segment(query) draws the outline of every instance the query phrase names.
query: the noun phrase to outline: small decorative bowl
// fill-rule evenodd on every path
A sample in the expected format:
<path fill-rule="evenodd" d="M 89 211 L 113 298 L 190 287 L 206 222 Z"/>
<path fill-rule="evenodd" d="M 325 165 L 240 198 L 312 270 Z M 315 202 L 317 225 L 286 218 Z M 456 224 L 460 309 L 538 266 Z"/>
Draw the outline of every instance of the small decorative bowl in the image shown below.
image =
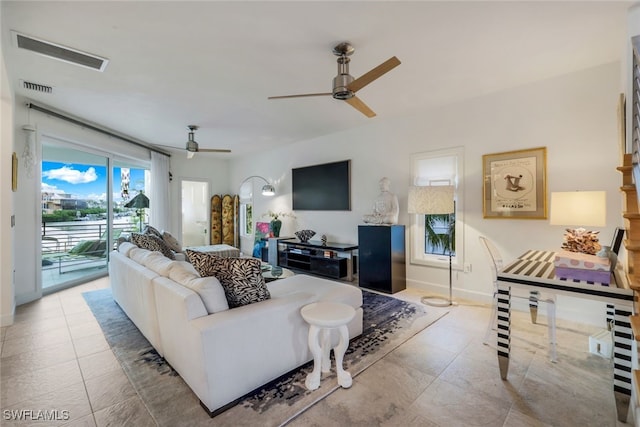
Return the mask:
<path fill-rule="evenodd" d="M 298 239 L 302 242 L 308 242 L 310 238 L 314 236 L 316 233 L 312 230 L 302 230 L 294 233 Z"/>

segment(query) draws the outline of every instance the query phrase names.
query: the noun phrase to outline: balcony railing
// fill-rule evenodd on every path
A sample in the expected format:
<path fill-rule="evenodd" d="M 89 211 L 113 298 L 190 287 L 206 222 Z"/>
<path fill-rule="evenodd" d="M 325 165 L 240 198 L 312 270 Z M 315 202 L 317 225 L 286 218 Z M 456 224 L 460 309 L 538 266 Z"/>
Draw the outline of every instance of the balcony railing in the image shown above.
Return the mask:
<path fill-rule="evenodd" d="M 60 254 L 67 253 L 82 242 L 106 240 L 107 224 L 105 220 L 98 220 L 96 221 L 49 222 L 47 223 L 43 222 L 41 226 L 42 250 L 42 254 Z M 111 245 L 108 246 L 113 248 L 118 238 L 122 233 L 138 231 L 138 223 L 115 223 L 112 228 Z"/>

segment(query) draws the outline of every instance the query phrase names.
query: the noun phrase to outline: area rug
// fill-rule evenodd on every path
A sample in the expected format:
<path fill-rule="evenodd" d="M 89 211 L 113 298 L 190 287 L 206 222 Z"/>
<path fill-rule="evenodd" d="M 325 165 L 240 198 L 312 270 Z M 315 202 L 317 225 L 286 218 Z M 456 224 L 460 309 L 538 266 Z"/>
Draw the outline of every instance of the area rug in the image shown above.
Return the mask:
<path fill-rule="evenodd" d="M 213 418 L 209 417 L 199 404 L 199 400 L 182 379 L 154 349 L 114 301 L 109 288 L 85 293 L 83 295 L 102 329 L 107 341 L 133 386 L 159 426 L 282 426 L 339 388 L 334 367 L 329 374 L 323 374 L 320 388 L 309 392 L 304 385 L 305 377 L 313 368 L 312 361 L 247 395 L 233 407 Z M 420 306 L 391 297 L 363 290 L 363 334 L 351 341 L 344 359 L 344 367 L 356 381 L 359 374 L 412 337 L 448 313 L 447 309 Z"/>

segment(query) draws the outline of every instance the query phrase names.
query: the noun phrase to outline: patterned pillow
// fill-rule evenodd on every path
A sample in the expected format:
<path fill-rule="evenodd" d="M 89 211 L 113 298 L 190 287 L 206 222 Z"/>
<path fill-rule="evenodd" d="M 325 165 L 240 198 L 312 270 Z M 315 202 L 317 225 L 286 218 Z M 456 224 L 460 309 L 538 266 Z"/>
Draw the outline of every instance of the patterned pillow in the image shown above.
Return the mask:
<path fill-rule="evenodd" d="M 141 248 L 147 249 L 151 251 L 158 251 L 168 258 L 174 260 L 175 256 L 171 250 L 162 239 L 156 236 L 149 234 L 131 233 L 131 241 L 137 246 Z"/>
<path fill-rule="evenodd" d="M 182 246 L 181 244 L 173 235 L 166 231 L 164 231 L 162 236 L 163 240 L 170 248 L 172 250 L 175 252 L 182 252 Z"/>
<path fill-rule="evenodd" d="M 152 235 L 154 235 L 160 238 L 164 237 L 163 236 L 161 232 L 152 226 L 148 225 L 144 228 L 143 233 L 143 234 Z"/>
<path fill-rule="evenodd" d="M 237 307 L 269 299 L 270 295 L 261 272 L 261 260 L 254 258 L 241 258 L 219 257 L 210 253 L 198 252 L 187 249 L 187 255 L 189 260 L 202 277 L 209 276 L 216 276 L 223 287 L 230 308 Z"/>

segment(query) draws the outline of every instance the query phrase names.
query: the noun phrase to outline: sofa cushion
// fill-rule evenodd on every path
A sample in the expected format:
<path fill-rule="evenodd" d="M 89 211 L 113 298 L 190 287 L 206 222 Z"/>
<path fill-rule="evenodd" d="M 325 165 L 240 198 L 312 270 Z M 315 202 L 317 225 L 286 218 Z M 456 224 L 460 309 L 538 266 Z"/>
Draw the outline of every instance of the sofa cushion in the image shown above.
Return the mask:
<path fill-rule="evenodd" d="M 143 265 L 144 261 L 148 255 L 152 253 L 152 252 L 146 249 L 138 247 L 137 247 L 130 250 L 129 255 L 130 259 L 141 265 Z"/>
<path fill-rule="evenodd" d="M 230 309 L 226 298 L 225 293 L 219 281 L 216 277 L 201 277 L 191 264 L 187 262 L 173 261 L 172 267 L 169 273 L 169 278 L 175 282 L 194 291 L 199 295 L 209 314 Z"/>
<path fill-rule="evenodd" d="M 170 233 L 166 231 L 164 231 L 162 235 L 163 240 L 171 250 L 178 253 L 182 252 L 182 246 L 180 242 Z"/>
<path fill-rule="evenodd" d="M 151 252 L 143 261 L 143 265 L 149 269 L 162 276 L 168 277 L 170 271 L 175 263 L 176 262 L 166 257 L 159 252 Z"/>
<path fill-rule="evenodd" d="M 186 287 L 186 282 L 195 278 L 201 277 L 199 274 L 190 263 L 185 261 L 177 261 L 169 273 L 169 278 L 174 281 Z"/>
<path fill-rule="evenodd" d="M 130 255 L 130 251 L 135 248 L 137 248 L 137 246 L 130 242 L 125 241 L 125 242 L 120 243 L 118 247 L 118 251 L 125 256 L 129 257 Z"/>
<path fill-rule="evenodd" d="M 270 294 L 265 284 L 264 278 L 261 271 L 261 260 L 254 258 L 238 258 L 218 257 L 210 253 L 198 252 L 187 249 L 188 258 L 195 268 L 203 277 L 208 276 L 216 276 L 224 289 L 229 306 L 232 308 L 262 301 L 270 298 Z"/>
<path fill-rule="evenodd" d="M 170 259 L 175 259 L 173 252 L 161 238 L 156 236 L 157 235 L 149 234 L 132 233 L 131 238 L 132 242 L 139 247 L 153 251 L 159 251 L 165 256 Z"/>

